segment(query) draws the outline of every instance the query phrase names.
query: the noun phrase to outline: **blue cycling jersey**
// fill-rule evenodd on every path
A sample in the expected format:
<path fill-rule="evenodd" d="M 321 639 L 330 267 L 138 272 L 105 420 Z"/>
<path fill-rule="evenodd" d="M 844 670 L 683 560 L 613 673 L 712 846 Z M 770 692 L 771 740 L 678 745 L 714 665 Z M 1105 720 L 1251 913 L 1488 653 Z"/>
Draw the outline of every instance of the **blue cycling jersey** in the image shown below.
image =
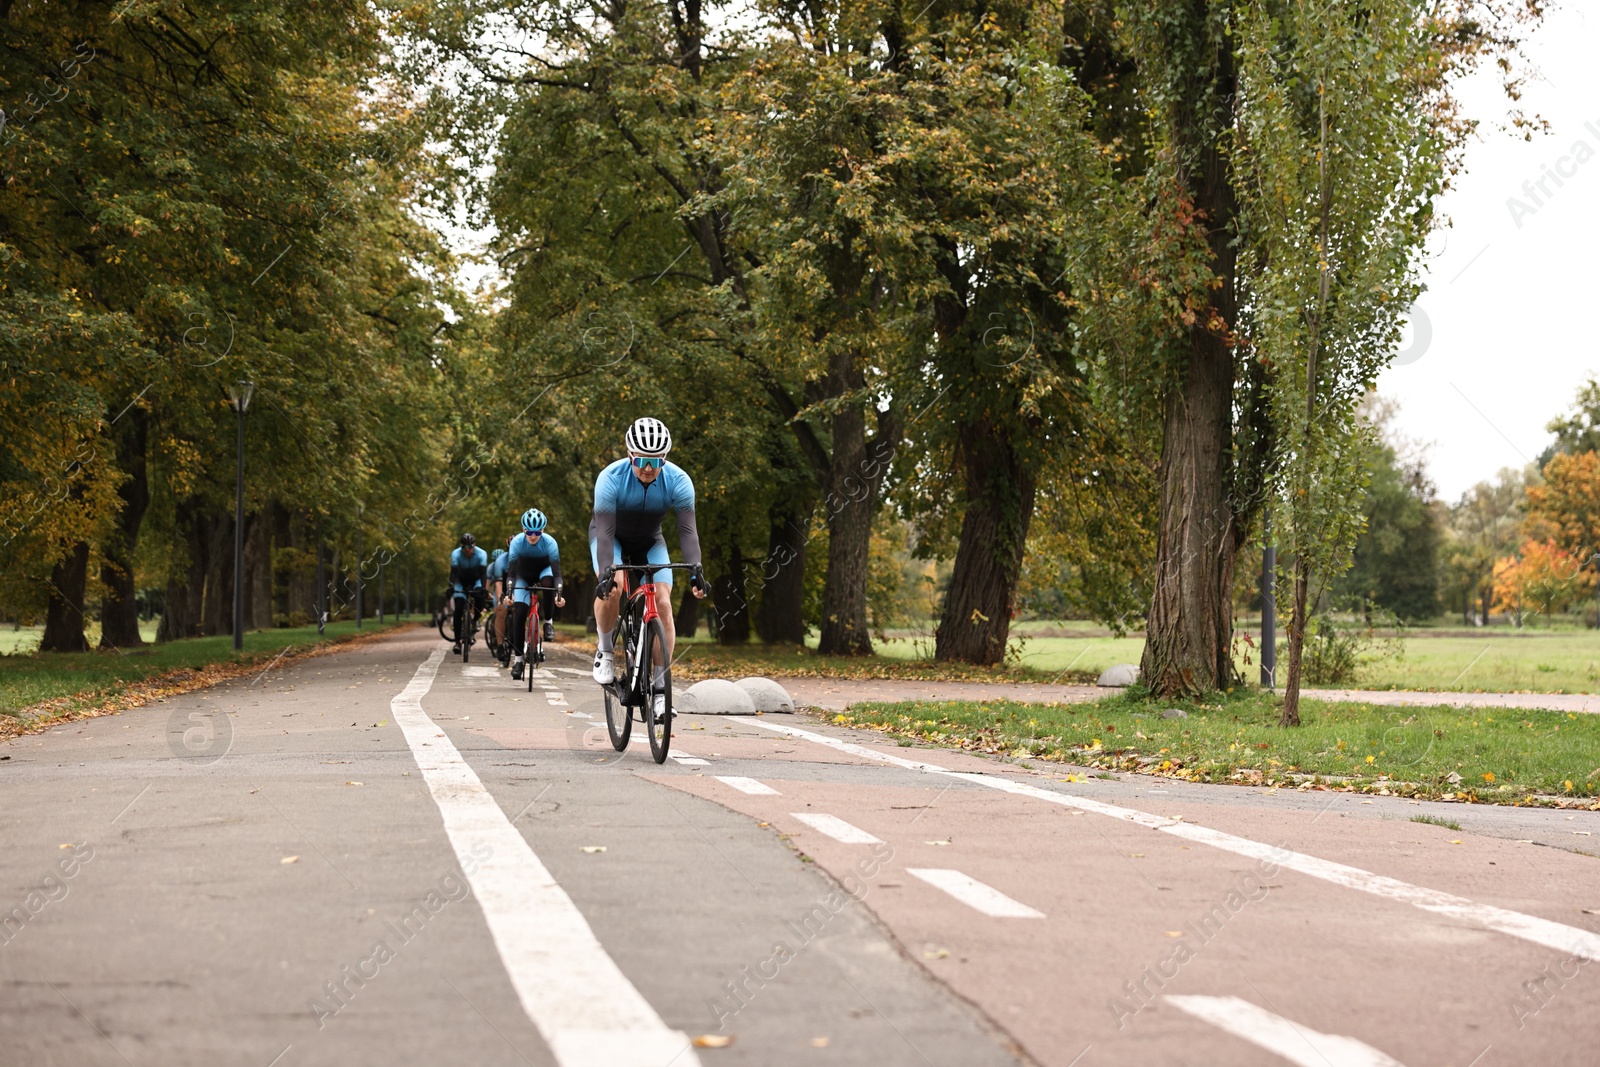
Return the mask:
<path fill-rule="evenodd" d="M 487 568 L 486 576 L 489 581 L 503 581 L 507 576 L 507 570 L 509 558 L 507 551 L 503 549 L 497 549 L 495 555 Z"/>
<path fill-rule="evenodd" d="M 561 585 L 559 546 L 555 538 L 547 533 L 541 533 L 537 540 L 530 542 L 526 533 L 516 536 L 506 557 L 508 576 L 514 580 L 513 600 L 519 603 L 529 603 L 530 591 L 538 580 L 546 576 L 554 577 L 556 586 Z"/>
<path fill-rule="evenodd" d="M 670 462 L 665 463 L 656 478 L 647 486 L 633 471 L 631 460 L 625 457 L 612 463 L 602 470 L 595 484 L 594 513 L 589 530 L 595 564 L 612 558 L 617 545 L 630 557 L 644 555 L 653 545 L 665 543 L 661 530 L 662 520 L 669 511 L 675 512 L 681 550 L 686 562 L 697 564 L 702 561 L 695 519 L 695 490 L 691 479 L 681 468 Z"/>
<path fill-rule="evenodd" d="M 476 547 L 467 554 L 459 547 L 452 551 L 450 558 L 451 580 L 454 591 L 459 594 L 471 590 L 483 588 L 488 566 L 488 555 L 481 547 Z"/>

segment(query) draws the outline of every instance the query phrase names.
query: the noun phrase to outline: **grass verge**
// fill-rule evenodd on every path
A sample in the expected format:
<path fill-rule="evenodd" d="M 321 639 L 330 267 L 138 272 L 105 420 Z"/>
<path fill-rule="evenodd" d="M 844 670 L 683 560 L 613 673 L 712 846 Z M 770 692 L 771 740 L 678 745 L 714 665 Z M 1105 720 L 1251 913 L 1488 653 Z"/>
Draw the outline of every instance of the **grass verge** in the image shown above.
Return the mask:
<path fill-rule="evenodd" d="M 736 678 L 754 674 L 770 677 L 822 677 L 852 679 L 906 679 L 915 680 L 1049 682 L 1060 684 L 1094 684 L 1099 672 L 1084 669 L 1045 671 L 1014 664 L 1002 664 L 991 667 L 880 655 L 853 657 L 823 655 L 810 648 L 793 645 L 762 645 L 724 646 L 702 640 L 679 641 L 678 654 L 673 666 L 674 675 L 691 681 L 714 677 Z"/>
<path fill-rule="evenodd" d="M 0 656 L 0 739 L 33 732 L 64 721 L 112 712 L 262 670 L 277 662 L 322 653 L 355 640 L 379 636 L 416 622 L 378 624 L 370 619 L 359 633 L 352 622 L 331 623 L 320 636 L 314 626 L 247 632 L 243 652 L 233 652 L 231 636 L 195 638 L 127 650 Z"/>
<path fill-rule="evenodd" d="M 1038 705 L 1001 701 L 856 704 L 834 721 L 878 730 L 910 743 L 921 741 L 1012 757 L 1205 782 L 1337 790 L 1470 802 L 1572 805 L 1600 810 L 1600 716 L 1485 708 L 1415 707 L 1395 708 L 1356 703 L 1302 702 L 1302 726 L 1289 730 L 1278 726 L 1279 706 L 1272 696 L 1252 690 L 1205 702 L 1151 702 L 1134 692 L 1090 703 Z"/>

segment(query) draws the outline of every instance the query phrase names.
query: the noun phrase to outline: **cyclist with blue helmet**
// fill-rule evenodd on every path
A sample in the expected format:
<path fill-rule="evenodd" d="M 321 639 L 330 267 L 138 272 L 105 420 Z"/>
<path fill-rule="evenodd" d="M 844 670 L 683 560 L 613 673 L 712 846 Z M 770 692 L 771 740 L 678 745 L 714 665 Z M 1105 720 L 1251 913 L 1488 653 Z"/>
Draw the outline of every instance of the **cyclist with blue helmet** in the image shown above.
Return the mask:
<path fill-rule="evenodd" d="M 552 619 L 554 607 L 564 606 L 559 548 L 555 538 L 546 531 L 547 518 L 538 508 L 529 508 L 521 518 L 522 534 L 514 537 L 506 556 L 508 576 L 513 584 L 513 601 L 510 628 L 513 679 L 520 680 L 523 674 L 526 630 L 535 589 L 540 590 L 542 613 L 544 618 L 543 639 L 549 642 L 554 636 Z"/>
<path fill-rule="evenodd" d="M 485 582 L 488 568 L 488 556 L 482 548 L 477 547 L 474 534 L 463 533 L 458 547 L 450 555 L 450 577 L 453 605 L 454 654 L 461 654 L 462 628 L 469 599 L 476 615 L 486 609 L 488 596 Z"/>
<path fill-rule="evenodd" d="M 606 573 L 615 565 L 643 566 L 669 564 L 670 558 L 662 531 L 662 521 L 669 511 L 674 512 L 684 562 L 698 566 L 691 577 L 691 590 L 698 599 L 706 595 L 707 587 L 698 567 L 702 560 L 695 519 L 695 489 L 688 474 L 665 458 L 672 446 L 671 434 L 661 421 L 647 417 L 636 420 L 624 436 L 628 455 L 608 465 L 597 477 L 590 533 L 591 558 L 598 578 L 594 608 L 599 640 L 592 674 L 598 683 L 609 686 L 615 679 L 613 636 L 620 613 L 620 588 Z M 672 571 L 655 571 L 653 582 L 669 587 L 656 603 L 668 648 L 662 651 L 663 662 L 655 668 L 652 684 L 659 688 L 663 683 L 665 663 L 670 663 L 675 634 L 670 593 Z M 658 703 L 664 704 L 664 697 L 657 693 Z"/>

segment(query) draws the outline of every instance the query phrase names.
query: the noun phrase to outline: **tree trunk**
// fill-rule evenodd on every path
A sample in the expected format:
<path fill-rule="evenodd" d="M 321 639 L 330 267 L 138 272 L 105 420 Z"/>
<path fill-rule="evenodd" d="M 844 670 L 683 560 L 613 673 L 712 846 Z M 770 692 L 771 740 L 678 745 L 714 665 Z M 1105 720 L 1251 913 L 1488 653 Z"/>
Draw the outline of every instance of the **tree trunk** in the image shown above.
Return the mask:
<path fill-rule="evenodd" d="M 201 631 L 207 635 L 232 634 L 233 559 L 233 524 L 232 519 L 212 512 L 205 520 L 207 573 L 205 583 Z"/>
<path fill-rule="evenodd" d="M 272 627 L 272 551 L 271 530 L 266 514 L 258 512 L 247 516 L 244 555 L 245 590 L 243 618 L 246 630 L 257 630 Z"/>
<path fill-rule="evenodd" d="M 146 467 L 147 413 L 135 406 L 126 413 L 127 417 L 117 432 L 117 461 L 127 477 L 117 490 L 122 502 L 117 525 L 104 542 L 101 581 L 106 590 L 102 605 L 100 648 L 139 646 L 144 643 L 140 634 L 134 557 L 140 530 L 150 499 Z"/>
<path fill-rule="evenodd" d="M 720 645 L 747 644 L 751 630 L 742 551 L 736 540 L 728 545 L 724 558 L 725 565 L 714 580 L 712 593 L 715 610 L 716 639 Z"/>
<path fill-rule="evenodd" d="M 52 568 L 45 626 L 40 647 L 42 652 L 86 652 L 89 647 L 84 631 L 85 622 L 84 607 L 89 549 L 87 542 L 79 542 Z"/>
<path fill-rule="evenodd" d="M 961 436 L 961 459 L 965 472 L 967 503 L 956 558 L 935 641 L 935 658 L 941 661 L 960 660 L 986 666 L 1003 661 L 1034 502 L 1036 479 L 1011 440 L 995 427 L 979 425 Z"/>
<path fill-rule="evenodd" d="M 810 497 L 801 502 L 786 496 L 769 510 L 769 549 L 763 566 L 761 600 L 757 615 L 757 632 L 762 642 L 803 644 L 806 633 L 803 606 L 806 550 L 812 506 Z"/>
<path fill-rule="evenodd" d="M 186 501 L 177 510 L 177 533 L 182 539 L 188 556 L 183 575 L 171 574 L 168 579 L 164 610 L 157 634 L 157 641 L 169 641 L 195 636 L 199 631 L 202 617 L 204 584 L 207 571 L 207 543 L 201 523 L 197 520 L 198 502 Z"/>
<path fill-rule="evenodd" d="M 1229 497 L 1232 424 L 1233 358 L 1219 337 L 1195 333 L 1185 380 L 1167 398 L 1160 476 L 1161 496 L 1155 581 L 1140 677 L 1153 694 L 1164 696 L 1194 696 L 1228 687 L 1233 680 L 1231 595 L 1237 539 L 1233 507 Z"/>
<path fill-rule="evenodd" d="M 692 590 L 685 583 L 674 617 L 674 624 L 677 635 L 681 638 L 693 637 L 700 625 L 703 601 L 693 595 Z"/>
<path fill-rule="evenodd" d="M 866 596 L 872 521 L 878 508 L 880 484 L 897 445 L 898 431 L 891 415 L 879 414 L 879 433 L 868 443 L 864 409 L 851 403 L 833 415 L 831 452 L 826 503 L 829 530 L 828 567 L 823 599 L 819 651 L 831 655 L 871 655 L 873 650 L 866 613 Z M 860 374 L 849 372 L 848 356 L 843 357 L 843 366 L 836 365 L 835 375 L 846 379 L 851 388 L 859 385 Z"/>
<path fill-rule="evenodd" d="M 1237 321 L 1235 223 L 1237 208 L 1224 144 L 1233 126 L 1237 84 L 1232 42 L 1219 29 L 1206 5 L 1183 5 L 1166 30 L 1173 103 L 1166 119 L 1178 150 L 1179 181 L 1205 229 L 1216 285 L 1204 291 L 1210 306 L 1197 308 L 1188 332 L 1188 352 L 1178 380 L 1166 389 L 1160 477 L 1161 491 L 1155 583 L 1141 668 L 1142 679 L 1153 694 L 1168 697 L 1225 689 L 1233 682 L 1231 593 L 1236 551 L 1243 537 L 1244 513 L 1260 501 L 1237 500 L 1233 439 L 1236 372 L 1230 335 Z"/>
<path fill-rule="evenodd" d="M 1304 641 L 1307 627 L 1308 575 L 1301 557 L 1297 554 L 1294 572 L 1293 610 L 1288 633 L 1288 663 L 1280 725 L 1285 727 L 1300 726 L 1298 706 L 1300 693 Z"/>

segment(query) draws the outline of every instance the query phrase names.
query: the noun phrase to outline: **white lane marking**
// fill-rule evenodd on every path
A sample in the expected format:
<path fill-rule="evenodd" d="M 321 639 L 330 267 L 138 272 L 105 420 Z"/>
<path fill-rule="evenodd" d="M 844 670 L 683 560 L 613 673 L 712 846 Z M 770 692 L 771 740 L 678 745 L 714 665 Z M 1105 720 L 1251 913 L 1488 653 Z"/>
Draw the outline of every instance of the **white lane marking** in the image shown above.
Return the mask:
<path fill-rule="evenodd" d="M 757 719 L 744 720 L 761 728 L 811 741 L 872 760 L 967 781 L 984 786 L 1130 822 L 1247 857 L 1261 859 L 1334 884 L 1407 903 L 1421 909 L 1500 932 L 1574 956 L 1600 962 L 1600 934 L 1415 885 L 1347 865 L 1333 862 L 1200 826 L 1083 797 L 1048 790 L 992 775 L 955 772 L 932 764 L 908 760 L 839 739 Z"/>
<path fill-rule="evenodd" d="M 1301 1067 L 1404 1067 L 1396 1059 L 1354 1038 L 1321 1033 L 1272 1013 L 1240 998 L 1186 995 L 1168 995 L 1164 999 L 1181 1010 L 1252 1043 Z"/>
<path fill-rule="evenodd" d="M 847 844 L 882 844 L 880 839 L 844 820 L 830 814 L 818 813 L 800 813 L 796 812 L 789 815 L 834 840 Z"/>
<path fill-rule="evenodd" d="M 391 714 L 401 729 L 442 817 L 445 829 L 480 906 L 503 963 L 527 1015 L 542 1035 L 560 1067 L 698 1067 L 698 1060 L 686 1035 L 669 1028 L 610 958 L 583 917 L 448 738 L 421 707 L 445 653 L 439 649 L 422 664 L 407 687 L 391 701 Z"/>
<path fill-rule="evenodd" d="M 781 795 L 777 790 L 757 780 L 742 776 L 714 776 L 717 780 L 726 784 L 743 793 L 751 795 Z"/>
<path fill-rule="evenodd" d="M 908 873 L 943 891 L 959 901 L 989 916 L 1004 918 L 1045 918 L 1044 914 L 957 870 L 941 869 L 907 868 Z"/>
<path fill-rule="evenodd" d="M 680 764 L 687 765 L 697 765 L 708 766 L 710 761 L 685 753 L 675 752 L 669 751 L 668 756 Z"/>
<path fill-rule="evenodd" d="M 481 666 L 462 666 L 461 675 L 468 677 L 477 677 L 482 678 L 497 677 L 499 673 L 499 669 L 495 667 Z"/>

